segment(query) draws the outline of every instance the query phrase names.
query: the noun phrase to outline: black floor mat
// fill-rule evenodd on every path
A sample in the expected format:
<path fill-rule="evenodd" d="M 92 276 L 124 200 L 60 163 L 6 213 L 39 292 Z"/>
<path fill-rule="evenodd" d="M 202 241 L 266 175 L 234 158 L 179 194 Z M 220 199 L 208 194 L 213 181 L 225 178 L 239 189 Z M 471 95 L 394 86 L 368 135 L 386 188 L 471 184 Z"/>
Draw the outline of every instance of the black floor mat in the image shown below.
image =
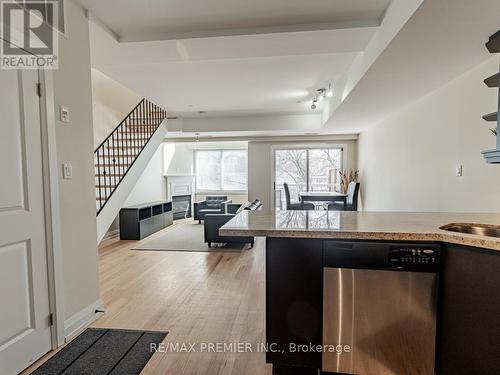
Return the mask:
<path fill-rule="evenodd" d="M 86 330 L 60 351 L 31 374 L 34 375 L 136 375 L 140 373 L 154 353 L 151 349 L 151 344 L 160 344 L 166 336 L 168 332 L 157 332 L 108 329 L 95 329 L 91 328 Z"/>

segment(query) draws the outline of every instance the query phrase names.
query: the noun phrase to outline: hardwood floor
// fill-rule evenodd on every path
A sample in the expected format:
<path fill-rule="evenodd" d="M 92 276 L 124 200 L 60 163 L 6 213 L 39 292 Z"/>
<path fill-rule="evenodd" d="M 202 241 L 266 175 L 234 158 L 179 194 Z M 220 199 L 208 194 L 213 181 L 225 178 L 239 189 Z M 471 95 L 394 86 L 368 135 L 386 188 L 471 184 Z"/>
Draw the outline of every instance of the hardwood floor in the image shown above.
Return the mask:
<path fill-rule="evenodd" d="M 201 352 L 201 343 L 252 343 L 254 349 L 257 344 L 265 342 L 265 286 L 264 282 L 265 268 L 264 239 L 258 238 L 253 249 L 238 253 L 213 252 L 209 253 L 154 251 L 135 251 L 130 249 L 139 241 L 116 241 L 100 247 L 100 277 L 101 295 L 107 311 L 91 326 L 98 327 L 169 331 L 164 343 L 195 345 L 197 352 L 184 353 L 164 352 L 155 354 L 141 374 L 147 375 L 171 374 L 180 375 L 195 374 L 218 375 L 263 375 L 271 374 L 271 367 L 265 364 L 265 354 L 257 352 L 247 353 L 225 352 L 221 353 Z M 153 235 L 157 236 L 169 231 L 171 227 Z M 182 221 L 174 225 L 185 225 Z"/>

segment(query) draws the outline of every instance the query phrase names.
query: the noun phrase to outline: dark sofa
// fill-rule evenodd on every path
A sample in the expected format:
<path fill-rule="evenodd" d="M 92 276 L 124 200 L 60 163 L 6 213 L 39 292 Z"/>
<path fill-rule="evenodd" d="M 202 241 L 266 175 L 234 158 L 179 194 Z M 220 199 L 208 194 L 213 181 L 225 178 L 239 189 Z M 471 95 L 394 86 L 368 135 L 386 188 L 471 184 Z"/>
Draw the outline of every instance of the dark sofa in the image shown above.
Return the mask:
<path fill-rule="evenodd" d="M 236 215 L 236 213 L 242 205 L 230 203 L 226 205 L 226 213 L 222 214 L 206 214 L 204 222 L 204 231 L 205 241 L 210 248 L 213 243 L 249 243 L 253 248 L 254 241 L 254 237 L 234 236 L 221 236 L 219 233 L 219 229 Z M 262 206 L 261 202 L 258 199 L 247 205 L 243 208 L 246 210 L 259 210 Z"/>
<path fill-rule="evenodd" d="M 207 214 L 222 214 L 226 213 L 226 205 L 233 202 L 227 199 L 227 196 L 207 196 L 205 200 L 198 202 L 194 202 L 194 220 L 198 220 L 200 224 Z"/>

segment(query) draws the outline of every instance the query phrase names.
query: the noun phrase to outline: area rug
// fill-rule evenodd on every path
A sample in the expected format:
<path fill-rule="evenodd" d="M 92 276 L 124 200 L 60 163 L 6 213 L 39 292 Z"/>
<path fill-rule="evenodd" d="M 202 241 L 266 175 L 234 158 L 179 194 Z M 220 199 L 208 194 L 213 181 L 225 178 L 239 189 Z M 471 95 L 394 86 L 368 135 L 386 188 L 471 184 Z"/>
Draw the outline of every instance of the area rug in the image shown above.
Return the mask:
<path fill-rule="evenodd" d="M 158 332 L 91 328 L 86 330 L 31 374 L 35 375 L 139 375 L 153 354 L 152 343 L 156 347 L 163 341 L 168 332 Z"/>
<path fill-rule="evenodd" d="M 204 225 L 197 222 L 191 222 L 189 223 L 181 224 L 177 225 L 166 231 L 162 235 L 143 244 L 135 246 L 132 250 L 163 251 L 176 251 L 199 252 L 241 252 L 250 245 L 244 244 L 227 244 L 226 246 L 209 248 L 207 243 L 204 242 Z"/>

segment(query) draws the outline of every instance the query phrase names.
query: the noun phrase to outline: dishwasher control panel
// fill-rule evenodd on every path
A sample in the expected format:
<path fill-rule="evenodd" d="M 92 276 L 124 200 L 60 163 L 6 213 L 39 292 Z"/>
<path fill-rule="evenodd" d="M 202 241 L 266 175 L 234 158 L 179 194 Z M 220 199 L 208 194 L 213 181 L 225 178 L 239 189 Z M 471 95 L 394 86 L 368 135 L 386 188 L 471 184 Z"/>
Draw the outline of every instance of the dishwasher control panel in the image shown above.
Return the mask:
<path fill-rule="evenodd" d="M 389 254 L 389 263 L 393 264 L 402 265 L 436 265 L 440 263 L 440 255 L 439 250 L 435 248 L 414 247 L 410 248 L 399 248 L 391 250 Z"/>

